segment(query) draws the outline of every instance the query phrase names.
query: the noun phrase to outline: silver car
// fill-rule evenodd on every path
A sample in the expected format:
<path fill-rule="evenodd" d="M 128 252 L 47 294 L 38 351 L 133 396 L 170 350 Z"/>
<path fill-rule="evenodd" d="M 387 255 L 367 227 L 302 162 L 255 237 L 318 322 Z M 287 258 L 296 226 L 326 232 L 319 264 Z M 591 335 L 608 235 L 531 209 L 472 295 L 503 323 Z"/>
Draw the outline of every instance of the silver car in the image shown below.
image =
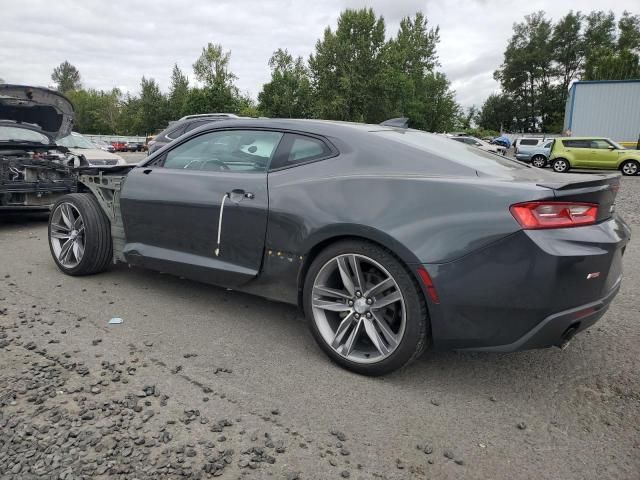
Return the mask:
<path fill-rule="evenodd" d="M 548 140 L 536 146 L 526 146 L 522 145 L 519 147 L 515 156 L 517 160 L 530 163 L 535 167 L 542 168 L 546 166 L 548 161 L 553 140 L 554 139 L 548 139 Z"/>

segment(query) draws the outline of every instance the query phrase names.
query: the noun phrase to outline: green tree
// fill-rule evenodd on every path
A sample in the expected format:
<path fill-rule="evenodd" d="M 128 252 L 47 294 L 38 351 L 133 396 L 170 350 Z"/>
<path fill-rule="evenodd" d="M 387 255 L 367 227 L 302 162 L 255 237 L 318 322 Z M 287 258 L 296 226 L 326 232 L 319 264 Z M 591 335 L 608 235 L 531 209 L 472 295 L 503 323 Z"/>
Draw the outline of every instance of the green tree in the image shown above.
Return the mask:
<path fill-rule="evenodd" d="M 556 109 L 550 99 L 557 91 L 552 84 L 553 76 L 552 59 L 549 53 L 552 49 L 551 45 L 552 27 L 551 23 L 545 16 L 544 12 L 540 11 L 526 16 L 523 22 L 514 24 L 514 32 L 505 50 L 503 63 L 494 74 L 495 78 L 500 81 L 503 91 L 509 94 L 515 101 L 519 111 L 520 123 L 525 124 L 525 131 L 545 131 L 551 119 L 556 119 L 553 114 Z"/>
<path fill-rule="evenodd" d="M 640 15 L 633 15 L 627 11 L 624 11 L 618 23 L 618 27 L 619 33 L 617 41 L 617 46 L 619 50 L 625 50 L 636 51 L 640 49 Z"/>
<path fill-rule="evenodd" d="M 128 94 L 122 101 L 121 106 L 121 114 L 119 120 L 117 129 L 115 133 L 123 135 L 146 135 L 147 132 L 142 123 L 142 116 L 141 101 L 139 97 Z"/>
<path fill-rule="evenodd" d="M 277 49 L 268 62 L 271 69 L 271 80 L 263 86 L 262 91 L 258 94 L 259 110 L 265 115 L 271 117 L 303 118 L 312 116 L 312 92 L 309 74 L 302 57 L 295 58 L 285 49 Z"/>
<path fill-rule="evenodd" d="M 460 109 L 458 118 L 459 128 L 464 130 L 468 130 L 476 127 L 477 122 L 479 113 L 478 108 L 474 105 L 465 109 Z"/>
<path fill-rule="evenodd" d="M 551 58 L 555 62 L 554 73 L 559 80 L 560 96 L 559 100 L 563 106 L 568 94 L 568 89 L 571 83 L 578 78 L 584 62 L 584 40 L 581 31 L 582 27 L 583 15 L 579 12 L 570 11 L 553 26 L 553 32 L 551 40 Z"/>
<path fill-rule="evenodd" d="M 512 98 L 505 94 L 491 94 L 485 101 L 479 112 L 477 121 L 480 128 L 502 132 L 503 131 L 514 131 L 519 129 L 516 119 L 517 115 L 516 106 Z"/>
<path fill-rule="evenodd" d="M 585 57 L 584 74 L 584 79 L 595 79 L 599 76 L 596 72 L 601 70 L 600 62 L 604 58 L 614 55 L 616 43 L 616 31 L 615 16 L 613 12 L 593 11 L 588 14 L 585 19 L 584 42 Z"/>
<path fill-rule="evenodd" d="M 191 114 L 200 113 L 223 112 L 235 113 L 239 111 L 241 104 L 241 97 L 237 88 L 233 82 L 238 78 L 230 70 L 229 66 L 231 55 L 230 51 L 225 52 L 221 45 L 209 43 L 202 51 L 200 56 L 193 65 L 194 73 L 197 79 L 205 85 L 201 88 L 190 88 L 186 103 L 186 112 Z"/>
<path fill-rule="evenodd" d="M 170 118 L 174 119 L 178 119 L 186 114 L 186 106 L 189 94 L 189 81 L 187 77 L 175 63 L 172 72 L 168 98 Z"/>
<path fill-rule="evenodd" d="M 104 91 L 92 89 L 86 90 L 71 90 L 67 92 L 67 96 L 74 106 L 74 129 L 82 133 L 99 134 L 107 134 L 114 133 L 118 127 L 120 115 L 120 102 L 121 92 L 115 88 L 110 91 Z"/>
<path fill-rule="evenodd" d="M 613 13 L 593 12 L 587 19 L 587 27 L 585 33 L 585 41 L 588 45 L 584 79 L 591 80 L 603 80 L 612 79 L 619 80 L 640 78 L 640 16 L 631 14 L 625 11 L 617 23 L 617 30 Z"/>
<path fill-rule="evenodd" d="M 385 45 L 385 25 L 382 17 L 377 17 L 371 8 L 357 10 L 347 9 L 341 13 L 335 33 L 329 26 L 325 29 L 323 38 L 316 43 L 315 52 L 309 57 L 309 67 L 317 101 L 316 110 L 320 118 L 356 121 L 378 122 L 384 119 L 384 114 L 381 110 L 381 106 L 383 59 L 382 53 Z"/>
<path fill-rule="evenodd" d="M 442 132 L 451 131 L 455 126 L 460 107 L 455 100 L 455 92 L 451 88 L 450 83 L 446 76 L 440 72 L 433 72 L 426 75 L 423 82 L 425 95 L 417 99 L 415 104 L 409 107 L 408 116 L 411 120 L 411 126 L 414 128 L 422 129 L 432 132 Z"/>
<path fill-rule="evenodd" d="M 427 99 L 434 94 L 427 89 L 427 75 L 433 72 L 438 63 L 436 48 L 439 41 L 439 27 L 429 28 L 427 18 L 419 11 L 414 18 L 406 17 L 401 20 L 397 35 L 389 41 L 385 48 L 385 74 L 382 82 L 385 95 L 380 99 L 388 101 L 387 110 L 388 117 L 409 114 L 418 115 L 418 119 L 412 117 L 412 125 L 418 125 L 426 123 L 420 118 L 425 114 L 420 112 L 421 105 L 424 106 Z M 431 78 L 431 85 L 440 85 Z"/>
<path fill-rule="evenodd" d="M 63 94 L 72 90 L 77 90 L 81 88 L 81 79 L 80 74 L 77 68 L 67 61 L 66 60 L 56 67 L 55 67 L 50 78 L 57 84 L 57 90 Z"/>
<path fill-rule="evenodd" d="M 140 108 L 139 117 L 140 122 L 139 127 L 142 130 L 138 133 L 149 134 L 165 127 L 168 121 L 168 105 L 166 97 L 163 95 L 157 83 L 154 79 L 148 79 L 143 76 L 141 80 L 140 89 L 141 90 L 139 108 Z"/>
<path fill-rule="evenodd" d="M 194 74 L 199 81 L 210 87 L 235 89 L 234 82 L 237 78 L 230 70 L 229 66 L 231 55 L 230 51 L 224 52 L 221 44 L 208 43 L 208 45 L 202 49 L 202 53 L 193 65 Z"/>

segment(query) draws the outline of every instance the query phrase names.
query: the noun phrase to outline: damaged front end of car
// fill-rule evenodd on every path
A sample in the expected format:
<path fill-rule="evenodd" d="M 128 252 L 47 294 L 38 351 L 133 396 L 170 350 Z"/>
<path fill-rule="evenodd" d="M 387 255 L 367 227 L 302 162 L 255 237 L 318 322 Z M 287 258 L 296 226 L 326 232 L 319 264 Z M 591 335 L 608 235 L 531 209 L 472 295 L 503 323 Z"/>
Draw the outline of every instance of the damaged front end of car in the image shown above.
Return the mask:
<path fill-rule="evenodd" d="M 73 124 L 73 108 L 69 100 L 57 92 L 44 88 L 2 84 L 0 88 L 0 210 L 48 209 L 62 195 L 77 191 L 77 176 L 73 169 L 87 163 L 84 159 L 73 154 L 68 149 L 55 145 L 56 140 L 69 134 Z"/>

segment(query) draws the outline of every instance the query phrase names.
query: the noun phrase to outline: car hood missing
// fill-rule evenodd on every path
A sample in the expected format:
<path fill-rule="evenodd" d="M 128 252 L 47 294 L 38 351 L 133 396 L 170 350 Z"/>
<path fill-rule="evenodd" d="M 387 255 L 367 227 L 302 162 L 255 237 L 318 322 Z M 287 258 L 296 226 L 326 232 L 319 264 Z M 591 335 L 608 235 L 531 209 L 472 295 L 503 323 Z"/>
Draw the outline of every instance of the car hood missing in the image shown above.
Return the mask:
<path fill-rule="evenodd" d="M 61 94 L 47 88 L 5 84 L 0 84 L 0 125 L 23 128 L 41 133 L 53 143 L 58 139 L 68 135 L 72 132 L 74 112 L 71 102 Z"/>

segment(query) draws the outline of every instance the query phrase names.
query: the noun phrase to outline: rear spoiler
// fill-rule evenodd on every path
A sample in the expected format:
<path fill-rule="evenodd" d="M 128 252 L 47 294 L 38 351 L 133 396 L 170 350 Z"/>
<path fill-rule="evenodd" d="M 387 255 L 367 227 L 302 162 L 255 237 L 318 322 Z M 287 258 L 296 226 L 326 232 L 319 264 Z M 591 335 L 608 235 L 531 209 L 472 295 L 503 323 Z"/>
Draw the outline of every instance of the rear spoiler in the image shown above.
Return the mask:
<path fill-rule="evenodd" d="M 548 181 L 537 183 L 538 186 L 555 190 L 577 190 L 586 188 L 591 189 L 605 189 L 609 188 L 617 192 L 620 184 L 621 174 L 619 173 L 609 173 L 607 174 L 588 175 L 588 178 L 582 181 Z"/>

